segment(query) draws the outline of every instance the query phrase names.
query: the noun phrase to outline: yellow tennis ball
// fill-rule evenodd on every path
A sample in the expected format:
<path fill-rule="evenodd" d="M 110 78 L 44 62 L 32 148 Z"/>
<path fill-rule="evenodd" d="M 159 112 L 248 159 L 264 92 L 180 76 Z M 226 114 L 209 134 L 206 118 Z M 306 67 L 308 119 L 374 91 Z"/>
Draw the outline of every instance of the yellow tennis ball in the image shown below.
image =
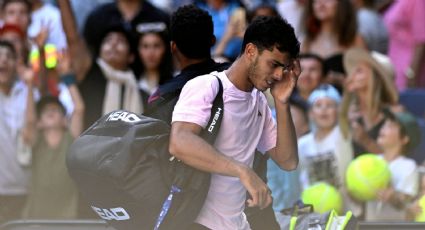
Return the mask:
<path fill-rule="evenodd" d="M 53 44 L 47 44 L 44 46 L 45 54 L 45 64 L 47 68 L 52 69 L 50 68 L 55 68 L 57 64 L 57 53 L 56 46 Z"/>
<path fill-rule="evenodd" d="M 309 187 L 302 192 L 301 198 L 304 203 L 313 205 L 315 212 L 320 213 L 324 213 L 329 211 L 334 210 L 339 213 L 341 213 L 343 205 L 342 197 L 338 190 L 333 186 L 323 182 L 318 182 Z"/>
<path fill-rule="evenodd" d="M 31 65 L 33 69 L 33 70 L 38 71 L 40 68 L 40 53 L 38 49 L 32 49 L 29 55 L 30 66 Z"/>
<path fill-rule="evenodd" d="M 385 160 L 375 154 L 368 153 L 360 156 L 353 160 L 349 165 L 346 172 L 346 184 L 348 192 L 354 197 L 359 200 L 364 201 L 372 200 L 376 198 L 376 192 L 387 187 L 390 181 L 391 177 L 391 173 Z"/>
<path fill-rule="evenodd" d="M 425 222 L 425 195 L 421 197 L 419 201 L 419 205 L 422 209 L 422 211 L 417 217 L 416 215 L 415 221 L 418 222 Z"/>

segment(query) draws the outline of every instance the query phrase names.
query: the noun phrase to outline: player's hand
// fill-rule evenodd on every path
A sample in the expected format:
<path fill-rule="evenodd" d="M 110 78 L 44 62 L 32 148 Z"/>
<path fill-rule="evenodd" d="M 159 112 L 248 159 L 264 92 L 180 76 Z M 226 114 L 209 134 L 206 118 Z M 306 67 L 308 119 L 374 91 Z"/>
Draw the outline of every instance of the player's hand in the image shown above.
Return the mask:
<path fill-rule="evenodd" d="M 248 208 L 249 207 L 259 207 L 260 209 L 264 209 L 272 203 L 272 198 L 270 189 L 267 186 L 258 176 L 253 170 L 249 169 L 248 169 L 241 175 L 240 179 L 242 183 L 247 190 L 251 197 L 247 201 Z"/>
<path fill-rule="evenodd" d="M 275 82 L 271 88 L 271 93 L 275 100 L 276 101 L 283 103 L 287 103 L 292 92 L 295 87 L 299 76 L 301 72 L 301 69 L 299 59 L 295 59 L 290 66 L 283 68 L 282 73 L 281 80 Z"/>

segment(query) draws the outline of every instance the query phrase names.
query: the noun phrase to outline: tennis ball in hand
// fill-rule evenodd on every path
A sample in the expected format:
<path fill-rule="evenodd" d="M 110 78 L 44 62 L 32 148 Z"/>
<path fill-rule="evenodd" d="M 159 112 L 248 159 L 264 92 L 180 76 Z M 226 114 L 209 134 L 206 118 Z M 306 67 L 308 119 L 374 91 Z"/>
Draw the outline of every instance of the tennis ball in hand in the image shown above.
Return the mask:
<path fill-rule="evenodd" d="M 378 190 L 385 189 L 388 185 L 390 181 L 391 177 L 391 173 L 389 169 L 386 161 L 377 155 L 368 153 L 369 154 L 364 154 L 358 157 L 351 162 L 347 168 L 346 175 L 346 183 L 347 189 L 351 196 L 359 200 L 364 201 L 372 200 L 376 198 L 376 194 Z"/>

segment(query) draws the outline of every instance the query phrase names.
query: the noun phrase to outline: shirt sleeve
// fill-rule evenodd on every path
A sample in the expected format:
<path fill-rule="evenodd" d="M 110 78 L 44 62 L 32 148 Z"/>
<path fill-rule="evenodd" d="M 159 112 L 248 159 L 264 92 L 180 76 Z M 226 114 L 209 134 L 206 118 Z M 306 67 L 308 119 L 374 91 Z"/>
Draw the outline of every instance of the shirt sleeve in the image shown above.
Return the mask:
<path fill-rule="evenodd" d="M 409 161 L 409 164 L 406 164 L 407 167 L 403 167 L 403 169 L 399 169 L 404 171 L 403 176 L 404 174 L 404 178 L 401 178 L 400 183 L 396 184 L 394 189 L 402 193 L 412 196 L 416 196 L 418 190 L 418 186 L 419 178 L 417 168 L 414 162 L 410 163 Z"/>
<path fill-rule="evenodd" d="M 213 76 L 207 75 L 203 75 L 195 78 L 189 81 L 183 88 L 178 101 L 174 109 L 172 119 L 172 123 L 177 121 L 182 122 L 188 122 L 193 123 L 205 128 L 209 120 L 211 112 L 212 104 L 216 94 L 218 93 L 218 82 Z"/>
<path fill-rule="evenodd" d="M 276 122 L 272 115 L 271 109 L 268 107 L 267 102 L 263 94 L 262 97 L 262 103 L 264 103 L 265 109 L 263 110 L 265 115 L 265 121 L 261 136 L 258 144 L 257 149 L 264 154 L 265 153 L 270 150 L 276 147 L 277 133 L 277 129 Z"/>

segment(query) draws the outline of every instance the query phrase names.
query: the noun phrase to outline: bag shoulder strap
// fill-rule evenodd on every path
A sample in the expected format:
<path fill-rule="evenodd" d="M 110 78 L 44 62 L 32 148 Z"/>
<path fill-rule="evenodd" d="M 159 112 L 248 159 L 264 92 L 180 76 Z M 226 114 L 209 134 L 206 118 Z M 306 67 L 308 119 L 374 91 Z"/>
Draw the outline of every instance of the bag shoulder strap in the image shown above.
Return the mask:
<path fill-rule="evenodd" d="M 216 138 L 221 125 L 222 120 L 224 113 L 223 91 L 223 86 L 221 81 L 217 75 L 211 74 L 215 76 L 218 81 L 219 85 L 219 89 L 217 94 L 213 101 L 212 106 L 210 118 L 208 123 L 203 133 L 203 137 L 208 143 L 213 144 L 214 144 Z"/>

